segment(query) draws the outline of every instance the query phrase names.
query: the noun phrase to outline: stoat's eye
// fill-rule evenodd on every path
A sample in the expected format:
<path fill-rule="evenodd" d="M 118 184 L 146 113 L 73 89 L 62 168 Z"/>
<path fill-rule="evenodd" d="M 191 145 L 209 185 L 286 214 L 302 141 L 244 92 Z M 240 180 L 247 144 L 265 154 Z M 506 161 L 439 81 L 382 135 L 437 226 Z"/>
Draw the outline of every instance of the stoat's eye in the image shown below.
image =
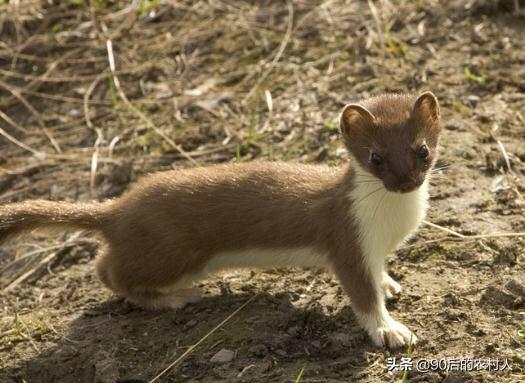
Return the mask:
<path fill-rule="evenodd" d="M 426 144 L 424 144 L 420 146 L 417 152 L 418 157 L 421 159 L 427 159 L 429 155 L 429 150 Z"/>
<path fill-rule="evenodd" d="M 371 163 L 375 165 L 380 165 L 383 163 L 383 159 L 382 156 L 377 153 L 374 152 L 370 152 L 369 161 Z"/>

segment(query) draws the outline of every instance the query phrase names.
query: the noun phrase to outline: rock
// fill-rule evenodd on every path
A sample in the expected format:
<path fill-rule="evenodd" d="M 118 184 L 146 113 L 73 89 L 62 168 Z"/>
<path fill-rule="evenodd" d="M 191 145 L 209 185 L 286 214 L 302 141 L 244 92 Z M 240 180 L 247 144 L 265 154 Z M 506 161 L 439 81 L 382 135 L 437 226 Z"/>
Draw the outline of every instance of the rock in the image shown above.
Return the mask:
<path fill-rule="evenodd" d="M 498 250 L 498 253 L 494 260 L 495 263 L 506 264 L 513 266 L 517 264 L 518 259 L 521 254 L 521 250 L 519 246 L 512 245 L 510 246 L 506 246 Z M 510 291 L 514 287 L 519 286 L 519 283 L 512 281 L 516 283 L 510 289 L 508 285 L 506 286 Z M 524 289 L 522 285 L 520 289 Z"/>
<path fill-rule="evenodd" d="M 193 328 L 196 324 L 197 326 L 198 321 L 196 319 L 192 319 L 186 323 L 184 327 L 185 331 L 186 330 Z"/>
<path fill-rule="evenodd" d="M 457 310 L 452 309 L 448 309 L 441 312 L 442 317 L 443 316 L 447 319 L 451 321 L 457 321 L 466 318 L 466 314 L 464 312 Z"/>
<path fill-rule="evenodd" d="M 525 285 L 521 284 L 515 280 L 511 279 L 505 286 L 507 290 L 515 294 L 519 297 L 525 298 Z"/>
<path fill-rule="evenodd" d="M 449 122 L 445 124 L 445 129 L 453 131 L 459 130 L 461 126 L 461 123 L 457 120 L 450 120 Z"/>
<path fill-rule="evenodd" d="M 300 331 L 300 328 L 298 326 L 294 326 L 287 329 L 287 332 L 289 335 L 294 337 L 298 335 Z"/>
<path fill-rule="evenodd" d="M 450 306 L 455 307 L 460 305 L 460 301 L 459 299 L 454 293 L 450 292 L 444 296 L 444 303 L 446 306 Z"/>
<path fill-rule="evenodd" d="M 444 378 L 442 382 L 445 383 L 462 383 L 467 381 L 468 379 L 468 377 L 466 373 L 464 372 L 459 372 L 457 373 L 452 373 Z"/>
<path fill-rule="evenodd" d="M 514 303 L 515 297 L 502 290 L 495 286 L 488 286 L 481 296 L 480 303 L 507 307 L 508 308 L 512 308 Z"/>
<path fill-rule="evenodd" d="M 233 351 L 226 349 L 223 348 L 213 356 L 210 360 L 210 362 L 220 364 L 222 364 L 230 362 L 234 359 L 235 354 Z"/>
<path fill-rule="evenodd" d="M 103 189 L 100 193 L 100 197 L 105 198 L 110 198 L 118 196 L 123 193 L 127 186 L 131 181 L 132 177 L 133 169 L 132 163 L 125 163 L 121 165 L 115 165 L 111 170 L 109 174 L 105 175 L 101 173 L 98 177 L 97 184 L 101 182 L 103 178 L 106 178 L 106 182 L 102 189 Z"/>
<path fill-rule="evenodd" d="M 263 357 L 267 354 L 268 350 L 268 348 L 263 344 L 258 344 L 251 346 L 248 351 L 251 355 L 258 357 Z"/>
<path fill-rule="evenodd" d="M 475 108 L 479 102 L 480 101 L 480 97 L 475 95 L 469 95 L 467 98 L 467 103 L 473 108 Z"/>

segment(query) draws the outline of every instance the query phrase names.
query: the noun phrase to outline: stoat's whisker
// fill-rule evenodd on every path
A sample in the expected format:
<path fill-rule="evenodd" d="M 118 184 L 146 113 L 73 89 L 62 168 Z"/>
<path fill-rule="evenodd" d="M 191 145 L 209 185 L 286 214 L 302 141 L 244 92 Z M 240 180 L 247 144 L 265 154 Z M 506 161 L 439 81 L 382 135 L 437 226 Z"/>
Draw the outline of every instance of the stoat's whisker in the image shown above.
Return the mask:
<path fill-rule="evenodd" d="M 372 216 L 372 220 L 375 220 L 375 217 L 378 210 L 385 198 L 388 192 L 386 189 L 383 195 L 380 199 L 376 207 Z"/>
<path fill-rule="evenodd" d="M 357 205 L 362 203 L 376 193 L 385 188 L 382 186 L 370 192 L 360 199 L 357 201 L 355 201 L 353 202 Z"/>

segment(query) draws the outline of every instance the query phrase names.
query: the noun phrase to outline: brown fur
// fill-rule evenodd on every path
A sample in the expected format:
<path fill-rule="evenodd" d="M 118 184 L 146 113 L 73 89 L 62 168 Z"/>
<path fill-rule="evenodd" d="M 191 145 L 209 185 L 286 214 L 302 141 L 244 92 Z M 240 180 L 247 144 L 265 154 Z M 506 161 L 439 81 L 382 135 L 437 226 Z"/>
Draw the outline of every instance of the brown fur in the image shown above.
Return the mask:
<path fill-rule="evenodd" d="M 133 300 L 143 301 L 142 296 L 158 296 L 157 288 L 171 286 L 183 276 L 200 272 L 213 255 L 222 252 L 258 248 L 285 248 L 312 247 L 333 255 L 335 261 L 338 255 L 344 258 L 341 265 L 358 263 L 359 253 L 350 215 L 350 201 L 347 195 L 352 186 L 350 167 L 333 168 L 295 164 L 254 162 L 243 164 L 231 164 L 158 173 L 144 178 L 127 194 L 119 199 L 101 204 L 75 204 L 37 200 L 2 206 L 0 210 L 0 232 L 3 236 L 42 226 L 66 224 L 100 232 L 107 243 L 106 252 L 98 258 L 97 272 L 101 280 L 111 289 Z M 349 261 L 347 255 L 352 255 L 354 259 Z"/>
<path fill-rule="evenodd" d="M 220 253 L 256 249 L 277 249 L 312 248 L 327 255 L 327 261 L 340 279 L 354 306 L 359 312 L 369 312 L 377 305 L 380 293 L 368 269 L 358 242 L 358 229 L 351 214 L 352 204 L 349 193 L 355 186 L 354 168 L 350 165 L 335 168 L 297 164 L 254 162 L 243 164 L 230 164 L 157 173 L 143 179 L 121 198 L 100 204 L 73 204 L 60 202 L 30 201 L 0 207 L 0 241 L 23 231 L 54 224 L 79 227 L 100 232 L 107 246 L 97 260 L 96 270 L 101 281 L 115 292 L 146 306 L 168 304 L 171 300 L 166 289 L 192 276 L 199 276 L 213 257 Z M 384 96 L 362 103 L 363 110 L 348 114 L 346 110 L 342 117 L 343 138 L 352 155 L 365 166 L 368 151 L 361 148 L 371 142 L 379 148 L 396 148 L 396 143 L 426 128 L 432 133 L 432 123 L 420 120 L 429 118 L 413 112 L 416 98 L 412 96 Z M 405 165 L 404 153 L 394 153 L 392 160 Z M 374 130 L 369 126 L 372 121 L 380 128 Z M 429 144 L 435 150 L 437 139 Z M 432 141 L 434 136 L 423 132 Z M 368 120 L 367 110 L 373 117 Z"/>

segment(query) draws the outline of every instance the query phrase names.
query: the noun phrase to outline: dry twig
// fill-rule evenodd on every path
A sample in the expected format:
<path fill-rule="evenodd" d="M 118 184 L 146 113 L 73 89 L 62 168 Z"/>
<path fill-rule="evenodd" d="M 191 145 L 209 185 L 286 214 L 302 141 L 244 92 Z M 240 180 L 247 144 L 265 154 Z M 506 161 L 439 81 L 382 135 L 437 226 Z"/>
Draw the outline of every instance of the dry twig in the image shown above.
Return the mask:
<path fill-rule="evenodd" d="M 161 377 L 167 372 L 178 364 L 194 351 L 194 349 L 202 343 L 210 336 L 223 326 L 236 315 L 244 308 L 250 303 L 257 298 L 259 294 L 256 294 L 250 298 L 216 326 L 205 335 L 197 342 L 191 346 L 179 357 L 154 377 L 147 383 L 153 383 Z"/>

